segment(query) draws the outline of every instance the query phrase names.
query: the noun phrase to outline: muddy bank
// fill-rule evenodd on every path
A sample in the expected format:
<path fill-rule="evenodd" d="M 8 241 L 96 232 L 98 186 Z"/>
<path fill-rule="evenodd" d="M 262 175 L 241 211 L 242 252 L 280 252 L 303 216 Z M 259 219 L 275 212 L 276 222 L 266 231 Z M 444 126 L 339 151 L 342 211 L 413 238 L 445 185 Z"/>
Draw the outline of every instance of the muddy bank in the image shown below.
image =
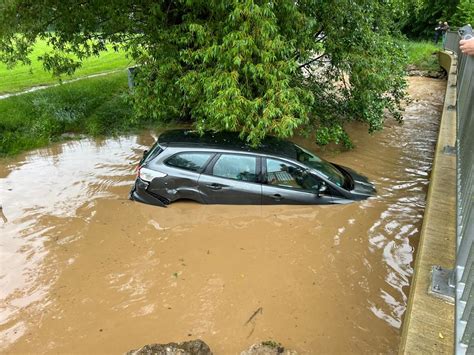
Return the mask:
<path fill-rule="evenodd" d="M 126 198 L 134 177 L 134 163 L 156 137 L 155 132 L 100 141 L 82 140 L 32 152 L 12 160 L 0 160 L 0 200 L 5 218 L 0 219 L 0 350 L 11 353 L 34 352 L 122 353 L 145 344 L 176 342 L 200 338 L 207 343 L 215 354 L 237 353 L 260 341 L 275 339 L 300 353 L 329 352 L 397 352 L 402 317 L 405 310 L 414 256 L 425 203 L 425 197 L 443 97 L 445 82 L 426 78 L 410 78 L 410 92 L 414 101 L 408 106 L 403 126 L 389 121 L 383 132 L 368 137 L 365 128 L 355 124 L 349 128 L 357 147 L 349 152 L 316 149 L 309 141 L 296 140 L 329 160 L 349 166 L 366 175 L 376 184 L 379 195 L 370 200 L 343 206 L 209 206 L 188 202 L 176 203 L 165 209 L 131 202 Z"/>

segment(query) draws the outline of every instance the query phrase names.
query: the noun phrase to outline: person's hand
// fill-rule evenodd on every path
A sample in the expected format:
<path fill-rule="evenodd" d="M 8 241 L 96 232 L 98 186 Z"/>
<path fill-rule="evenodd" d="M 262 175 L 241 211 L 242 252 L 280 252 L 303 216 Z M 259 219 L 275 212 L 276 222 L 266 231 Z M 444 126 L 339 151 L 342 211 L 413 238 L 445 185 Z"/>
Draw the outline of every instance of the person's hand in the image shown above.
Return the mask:
<path fill-rule="evenodd" d="M 462 53 L 470 55 L 474 55 L 474 38 L 467 40 L 462 40 L 459 42 Z"/>

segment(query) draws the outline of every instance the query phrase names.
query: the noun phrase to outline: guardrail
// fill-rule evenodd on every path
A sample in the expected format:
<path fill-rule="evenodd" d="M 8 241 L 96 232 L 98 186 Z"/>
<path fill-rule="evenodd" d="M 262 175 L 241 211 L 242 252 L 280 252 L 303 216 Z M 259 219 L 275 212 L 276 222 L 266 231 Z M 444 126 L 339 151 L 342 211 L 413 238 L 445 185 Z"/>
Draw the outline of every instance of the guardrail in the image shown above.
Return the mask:
<path fill-rule="evenodd" d="M 457 237 L 455 270 L 449 276 L 451 286 L 455 287 L 455 354 L 474 354 L 474 224 L 474 57 L 462 54 L 459 49 L 459 37 L 457 32 L 449 31 L 446 38 L 445 49 L 454 52 L 457 56 L 457 102 L 456 106 L 457 116 L 457 138 L 456 143 L 457 165 L 457 204 L 456 231 Z"/>

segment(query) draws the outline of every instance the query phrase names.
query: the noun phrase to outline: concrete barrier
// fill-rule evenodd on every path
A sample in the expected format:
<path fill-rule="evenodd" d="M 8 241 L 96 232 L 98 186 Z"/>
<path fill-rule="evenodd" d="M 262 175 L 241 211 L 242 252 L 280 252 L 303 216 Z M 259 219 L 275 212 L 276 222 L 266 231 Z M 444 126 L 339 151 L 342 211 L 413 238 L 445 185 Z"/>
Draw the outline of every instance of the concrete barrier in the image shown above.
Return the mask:
<path fill-rule="evenodd" d="M 407 309 L 404 318 L 399 354 L 417 354 L 424 353 L 431 354 L 435 353 L 454 354 L 454 305 L 440 298 L 435 297 L 428 291 L 432 288 L 431 281 L 432 266 L 438 265 L 445 269 L 453 269 L 455 262 L 456 228 L 456 156 L 451 148 L 456 145 L 456 112 L 454 108 L 456 104 L 456 59 L 449 52 L 440 52 L 440 63 L 448 73 L 448 79 L 444 105 L 442 113 L 438 138 L 432 169 L 422 229 L 416 254 L 416 258 Z"/>

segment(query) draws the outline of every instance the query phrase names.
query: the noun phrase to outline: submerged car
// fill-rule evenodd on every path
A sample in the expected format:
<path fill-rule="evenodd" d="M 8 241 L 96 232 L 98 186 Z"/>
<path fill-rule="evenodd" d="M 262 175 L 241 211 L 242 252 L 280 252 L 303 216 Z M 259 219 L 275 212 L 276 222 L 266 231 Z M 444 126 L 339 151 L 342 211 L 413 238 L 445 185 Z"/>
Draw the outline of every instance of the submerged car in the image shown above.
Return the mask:
<path fill-rule="evenodd" d="M 129 196 L 133 200 L 153 205 L 164 206 L 178 200 L 191 200 L 208 204 L 343 204 L 367 198 L 376 194 L 374 186 L 365 177 L 346 167 L 331 163 L 322 159 L 305 149 L 291 142 L 273 137 L 266 137 L 258 148 L 253 148 L 240 139 L 237 133 L 227 132 L 199 134 L 190 130 L 171 130 L 163 133 L 149 151 L 146 151 L 137 168 L 137 178 Z"/>

